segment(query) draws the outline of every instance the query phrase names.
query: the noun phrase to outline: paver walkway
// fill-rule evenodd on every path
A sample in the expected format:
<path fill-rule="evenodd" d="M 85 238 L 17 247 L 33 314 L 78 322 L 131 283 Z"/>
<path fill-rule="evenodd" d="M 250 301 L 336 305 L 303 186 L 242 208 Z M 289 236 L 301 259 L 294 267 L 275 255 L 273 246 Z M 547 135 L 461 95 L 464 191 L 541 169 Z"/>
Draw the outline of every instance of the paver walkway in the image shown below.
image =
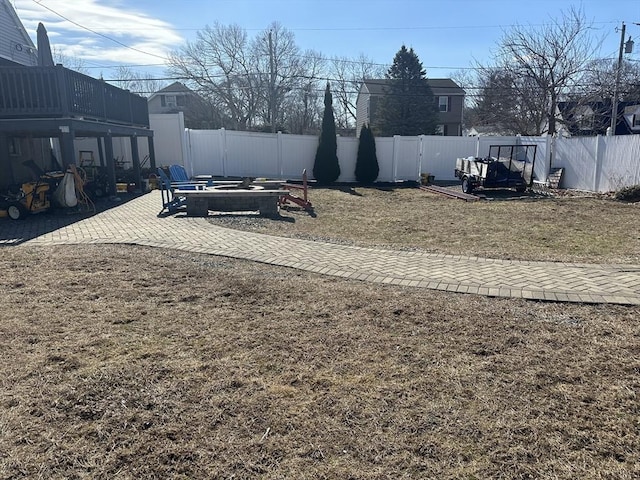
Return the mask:
<path fill-rule="evenodd" d="M 180 214 L 158 218 L 161 204 L 160 193 L 155 191 L 94 216 L 59 227 L 46 222 L 56 222 L 55 218 L 35 222 L 2 222 L 0 244 L 19 243 L 23 246 L 94 243 L 124 243 L 166 248 L 245 259 L 357 280 L 482 295 L 568 302 L 605 303 L 640 305 L 640 265 L 601 265 L 511 261 L 348 246 L 250 233 L 215 226 L 203 218 L 191 218 Z"/>

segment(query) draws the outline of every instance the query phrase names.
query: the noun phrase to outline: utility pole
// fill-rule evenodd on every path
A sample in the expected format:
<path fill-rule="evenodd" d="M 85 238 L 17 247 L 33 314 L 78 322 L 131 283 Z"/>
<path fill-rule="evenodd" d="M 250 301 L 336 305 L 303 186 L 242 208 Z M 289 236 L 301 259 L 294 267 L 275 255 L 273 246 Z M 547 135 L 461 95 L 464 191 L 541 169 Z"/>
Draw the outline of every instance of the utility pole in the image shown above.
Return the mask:
<path fill-rule="evenodd" d="M 617 64 L 614 91 L 612 110 L 611 114 L 610 133 L 613 137 L 615 134 L 617 123 L 618 97 L 619 84 L 622 65 L 623 54 L 624 40 L 626 27 L 624 22 L 622 22 L 618 61 Z"/>

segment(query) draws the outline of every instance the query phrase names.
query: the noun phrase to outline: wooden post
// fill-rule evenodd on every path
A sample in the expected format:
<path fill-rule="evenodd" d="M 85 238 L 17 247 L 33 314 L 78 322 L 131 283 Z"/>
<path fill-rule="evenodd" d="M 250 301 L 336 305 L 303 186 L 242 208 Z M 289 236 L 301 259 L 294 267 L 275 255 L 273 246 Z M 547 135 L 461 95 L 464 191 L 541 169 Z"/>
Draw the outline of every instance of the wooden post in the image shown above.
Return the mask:
<path fill-rule="evenodd" d="M 144 193 L 141 171 L 140 159 L 139 156 L 137 136 L 134 134 L 130 139 L 135 180 L 136 180 L 136 184 L 139 190 Z"/>
<path fill-rule="evenodd" d="M 116 196 L 116 183 L 115 160 L 113 154 L 113 139 L 110 129 L 104 139 L 105 146 L 105 150 L 107 173 L 108 180 L 109 184 L 107 188 L 107 194 L 111 196 Z"/>

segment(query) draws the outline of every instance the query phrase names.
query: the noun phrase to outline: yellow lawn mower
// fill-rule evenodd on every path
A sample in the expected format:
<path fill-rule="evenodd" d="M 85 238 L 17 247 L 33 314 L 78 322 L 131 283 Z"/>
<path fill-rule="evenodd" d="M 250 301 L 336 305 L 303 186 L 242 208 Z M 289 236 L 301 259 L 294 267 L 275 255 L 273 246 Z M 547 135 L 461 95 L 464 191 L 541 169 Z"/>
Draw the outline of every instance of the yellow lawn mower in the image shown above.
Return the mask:
<path fill-rule="evenodd" d="M 18 193 L 10 192 L 0 195 L 0 216 L 7 216 L 13 220 L 20 220 L 25 218 L 28 214 L 44 212 L 51 208 L 50 193 L 51 185 L 45 181 L 37 180 L 39 181 L 23 183 Z"/>

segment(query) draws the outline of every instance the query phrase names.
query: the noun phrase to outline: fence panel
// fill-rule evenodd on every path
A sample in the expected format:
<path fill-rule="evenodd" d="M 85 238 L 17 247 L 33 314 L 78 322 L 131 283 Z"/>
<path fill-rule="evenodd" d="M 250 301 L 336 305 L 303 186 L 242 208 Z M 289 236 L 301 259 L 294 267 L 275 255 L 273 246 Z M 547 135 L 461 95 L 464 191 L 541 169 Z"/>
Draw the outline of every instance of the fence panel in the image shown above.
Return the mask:
<path fill-rule="evenodd" d="M 564 138 L 555 138 L 553 166 L 564 168 L 562 187 L 580 190 L 592 190 L 594 186 L 595 175 L 596 171 L 596 153 L 597 137 Z"/>
<path fill-rule="evenodd" d="M 316 152 L 318 145 L 318 136 L 281 134 L 281 162 L 279 178 L 295 180 L 302 178 L 302 173 L 303 169 L 307 170 L 308 178 L 312 177 L 313 166 Z"/>
<path fill-rule="evenodd" d="M 385 182 L 394 182 L 393 154 L 394 150 L 394 139 L 386 137 L 375 138 L 376 148 L 376 153 L 379 169 L 378 181 Z"/>
<path fill-rule="evenodd" d="M 275 177 L 279 176 L 278 160 L 278 139 L 277 134 L 267 134 L 251 132 L 231 131 L 226 131 L 226 161 L 225 168 L 227 176 L 248 177 Z"/>
<path fill-rule="evenodd" d="M 477 152 L 475 155 L 479 157 L 486 157 L 489 155 L 490 147 L 494 145 L 513 145 L 522 143 L 518 141 L 520 137 L 508 136 L 480 136 L 476 137 L 478 142 L 477 147 Z"/>
<path fill-rule="evenodd" d="M 341 173 L 337 181 L 342 182 L 356 182 L 355 172 L 358 144 L 358 139 L 350 137 L 337 137 L 337 153 L 339 161 Z"/>
<path fill-rule="evenodd" d="M 618 190 L 624 187 L 640 184 L 640 135 L 625 135 L 627 136 L 601 137 L 601 147 L 602 149 L 600 173 L 595 190 L 602 192 Z"/>
<path fill-rule="evenodd" d="M 435 176 L 436 181 L 451 181 L 456 180 L 455 173 L 455 169 L 456 159 L 460 157 L 476 156 L 477 143 L 478 141 L 476 137 L 455 137 L 425 136 L 423 139 L 422 156 L 420 169 L 422 173 L 428 173 Z"/>
<path fill-rule="evenodd" d="M 185 167 L 187 171 L 191 176 L 200 175 L 208 175 L 225 176 L 223 135 L 225 134 L 225 130 L 192 130 L 190 129 L 186 131 L 186 141 L 189 154 L 187 155 L 188 161 L 185 162 Z"/>
<path fill-rule="evenodd" d="M 154 149 L 157 166 L 165 166 L 175 164 L 185 165 L 184 150 L 184 117 L 181 111 L 179 114 L 153 114 L 149 115 L 151 128 L 154 132 Z M 148 154 L 147 142 L 138 142 L 145 146 L 140 148 L 142 156 Z"/>
<path fill-rule="evenodd" d="M 396 136 L 394 140 L 395 172 L 393 181 L 400 181 L 404 180 L 413 181 L 419 181 L 420 177 L 420 153 L 422 146 L 422 137 L 404 137 Z"/>
<path fill-rule="evenodd" d="M 549 158 L 550 150 L 549 145 L 550 137 L 519 137 L 519 144 L 524 145 L 537 145 L 536 152 L 534 170 L 534 179 L 543 182 L 547 180 L 549 167 Z M 531 161 L 534 159 L 530 158 L 527 160 Z"/>

